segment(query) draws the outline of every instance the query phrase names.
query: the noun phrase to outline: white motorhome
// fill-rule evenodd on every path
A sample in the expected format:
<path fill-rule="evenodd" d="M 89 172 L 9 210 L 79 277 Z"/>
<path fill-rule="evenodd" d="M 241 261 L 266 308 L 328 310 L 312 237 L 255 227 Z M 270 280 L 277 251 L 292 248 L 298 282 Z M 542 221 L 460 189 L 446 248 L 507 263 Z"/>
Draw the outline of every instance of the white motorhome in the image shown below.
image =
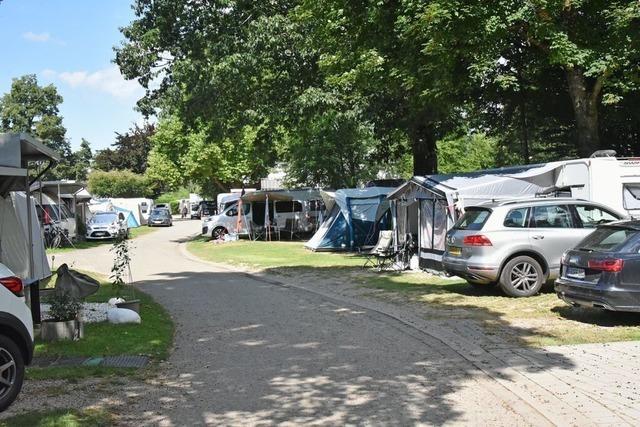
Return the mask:
<path fill-rule="evenodd" d="M 611 207 L 619 211 L 625 211 L 631 216 L 640 218 L 640 158 L 595 157 L 597 158 L 580 159 L 554 163 L 562 163 L 557 171 L 556 188 L 569 188 L 572 197 L 595 201 Z"/>
<path fill-rule="evenodd" d="M 284 232 L 290 238 L 294 235 L 316 231 L 319 214 L 325 208 L 319 190 L 279 190 L 277 191 L 259 191 L 248 193 L 240 198 L 241 203 L 230 205 L 218 215 L 203 220 L 202 233 L 216 239 L 228 233 L 247 235 L 254 238 L 263 231 L 268 220 L 269 230 L 277 234 Z M 242 210 L 239 215 L 238 209 L 241 204 Z"/>

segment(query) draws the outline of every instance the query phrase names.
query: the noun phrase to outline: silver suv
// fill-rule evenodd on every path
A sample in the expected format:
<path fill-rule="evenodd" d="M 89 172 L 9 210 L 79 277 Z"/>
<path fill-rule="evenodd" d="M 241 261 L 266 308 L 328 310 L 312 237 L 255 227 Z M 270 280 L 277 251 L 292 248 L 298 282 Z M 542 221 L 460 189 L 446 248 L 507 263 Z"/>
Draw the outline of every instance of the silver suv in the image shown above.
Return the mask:
<path fill-rule="evenodd" d="M 518 297 L 536 295 L 547 281 L 557 278 L 563 253 L 574 246 L 594 230 L 597 225 L 624 218 L 625 215 L 598 203 L 575 199 L 557 198 L 540 198 L 536 199 L 491 202 L 467 208 L 465 213 L 447 234 L 443 263 L 445 271 L 463 278 L 473 285 L 498 284 L 507 295 Z"/>

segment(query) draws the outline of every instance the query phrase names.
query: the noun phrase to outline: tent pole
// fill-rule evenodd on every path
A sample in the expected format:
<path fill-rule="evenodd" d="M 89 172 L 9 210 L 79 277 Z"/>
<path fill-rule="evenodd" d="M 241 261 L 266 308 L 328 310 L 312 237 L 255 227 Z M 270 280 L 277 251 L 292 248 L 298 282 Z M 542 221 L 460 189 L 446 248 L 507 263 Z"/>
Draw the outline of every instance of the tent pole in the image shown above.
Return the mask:
<path fill-rule="evenodd" d="M 391 202 L 393 206 L 392 213 L 392 224 L 394 231 L 394 241 L 395 239 L 394 249 L 397 253 L 398 248 L 399 238 L 399 228 L 397 219 L 398 217 L 398 204 L 397 200 L 392 200 Z"/>
<path fill-rule="evenodd" d="M 349 217 L 347 220 L 349 236 L 350 246 L 349 246 L 352 251 L 355 242 L 354 241 L 354 234 L 352 220 L 352 216 L 350 198 L 348 197 L 346 198 L 347 210 Z"/>
<path fill-rule="evenodd" d="M 418 265 L 420 262 L 422 243 L 422 229 L 421 208 L 421 199 L 417 199 L 418 207 L 417 206 L 418 220 L 418 231 L 417 242 L 418 246 L 417 250 L 418 254 Z"/>

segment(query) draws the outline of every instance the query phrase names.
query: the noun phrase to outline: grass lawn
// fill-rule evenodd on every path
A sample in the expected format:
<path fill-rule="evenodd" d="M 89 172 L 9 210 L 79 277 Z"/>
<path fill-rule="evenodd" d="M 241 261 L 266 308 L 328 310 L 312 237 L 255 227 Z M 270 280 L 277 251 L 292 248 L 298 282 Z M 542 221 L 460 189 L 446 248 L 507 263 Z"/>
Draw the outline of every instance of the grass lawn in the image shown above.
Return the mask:
<path fill-rule="evenodd" d="M 8 418 L 0 421 L 0 426 L 24 427 L 98 427 L 115 425 L 115 421 L 112 416 L 103 411 L 97 410 L 56 410 L 52 411 L 33 412 Z"/>
<path fill-rule="evenodd" d="M 72 356 L 97 357 L 115 355 L 148 355 L 153 362 L 164 359 L 168 356 L 173 336 L 173 323 L 168 313 L 148 295 L 132 288 L 125 293 L 134 292 L 134 297 L 141 300 L 142 324 L 113 324 L 106 322 L 85 324 L 85 335 L 83 339 L 76 341 L 43 342 L 37 337 L 35 352 L 36 357 Z M 99 367 L 63 367 L 41 368 L 28 368 L 27 374 L 28 378 L 74 378 L 107 375 L 115 373 L 122 374 L 131 374 L 136 370 Z M 106 302 L 109 298 L 117 296 L 111 285 L 103 282 L 99 291 L 87 299 L 88 302 Z"/>
<path fill-rule="evenodd" d="M 333 280 L 353 280 L 361 286 L 371 290 L 370 295 L 403 304 L 408 302 L 418 304 L 420 309 L 428 318 L 444 322 L 457 319 L 472 319 L 477 321 L 490 333 L 497 333 L 523 344 L 539 346 L 634 340 L 640 339 L 640 315 L 604 312 L 596 309 L 573 308 L 558 299 L 551 289 L 531 298 L 513 298 L 505 296 L 496 287 L 474 288 L 459 279 L 445 279 L 423 273 L 376 273 L 371 270 L 362 271 L 363 258 L 347 254 L 317 253 L 304 249 L 302 242 L 255 242 L 245 241 L 217 244 L 198 239 L 188 243 L 188 250 L 202 259 L 215 262 L 259 268 L 282 274 L 299 273 L 314 273 L 323 278 Z"/>
<path fill-rule="evenodd" d="M 54 254 L 72 251 L 75 250 L 91 248 L 103 245 L 112 245 L 114 240 L 92 240 L 90 241 L 80 241 L 74 244 L 74 246 L 65 246 L 60 248 L 46 249 L 47 254 Z M 155 227 L 142 226 L 140 227 L 130 229 L 130 238 L 133 239 L 150 233 L 157 230 L 159 228 Z"/>
<path fill-rule="evenodd" d="M 291 269 L 346 268 L 361 267 L 364 262 L 364 258 L 345 253 L 313 252 L 304 248 L 302 242 L 277 242 L 249 241 L 243 240 L 218 244 L 210 242 L 203 238 L 199 238 L 188 243 L 187 247 L 190 252 L 199 257 L 208 261 L 259 268 L 285 270 Z"/>

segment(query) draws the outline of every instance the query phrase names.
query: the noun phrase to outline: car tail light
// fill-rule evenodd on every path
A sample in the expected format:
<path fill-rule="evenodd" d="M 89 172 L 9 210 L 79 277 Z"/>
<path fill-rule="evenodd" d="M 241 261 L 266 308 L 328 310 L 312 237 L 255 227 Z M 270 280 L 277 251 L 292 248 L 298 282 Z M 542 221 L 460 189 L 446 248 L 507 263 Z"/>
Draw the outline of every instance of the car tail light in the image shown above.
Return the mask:
<path fill-rule="evenodd" d="M 604 259 L 602 260 L 589 260 L 588 265 L 589 269 L 597 270 L 607 272 L 620 272 L 622 269 L 624 264 L 624 260 L 620 259 Z"/>
<path fill-rule="evenodd" d="M 23 296 L 23 283 L 20 278 L 13 276 L 9 276 L 11 277 L 0 278 L 0 283 L 6 288 L 13 293 L 18 296 Z"/>
<path fill-rule="evenodd" d="M 483 235 L 468 235 L 470 236 L 465 236 L 463 240 L 463 244 L 467 246 L 492 246 L 490 239 Z"/>

